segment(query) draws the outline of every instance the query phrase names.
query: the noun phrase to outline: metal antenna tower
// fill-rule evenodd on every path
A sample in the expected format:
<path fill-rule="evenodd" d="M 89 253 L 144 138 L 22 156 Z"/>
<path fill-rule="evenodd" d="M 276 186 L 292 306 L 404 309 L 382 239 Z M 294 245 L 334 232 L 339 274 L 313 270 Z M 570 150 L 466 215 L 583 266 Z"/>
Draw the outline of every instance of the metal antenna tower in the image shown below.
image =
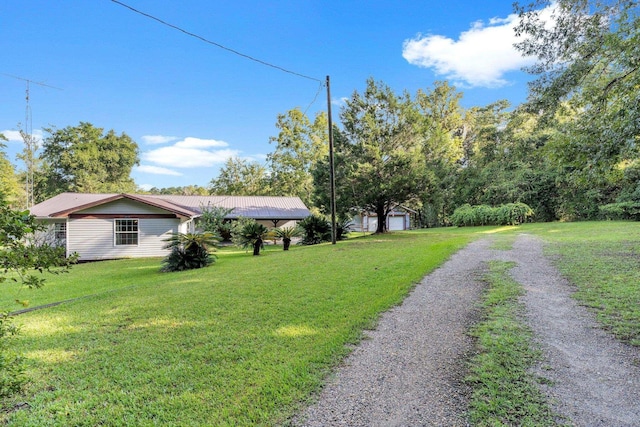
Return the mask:
<path fill-rule="evenodd" d="M 35 154 L 39 147 L 37 139 L 33 137 L 32 122 L 32 113 L 30 103 L 30 84 L 33 83 L 40 86 L 61 90 L 61 89 L 41 82 L 37 82 L 32 80 L 4 73 L 0 73 L 6 76 L 26 82 L 26 97 L 25 122 L 21 131 L 21 135 L 25 144 L 24 154 L 20 158 L 24 161 L 26 169 L 25 176 L 26 207 L 27 209 L 34 205 L 35 162 L 36 162 Z"/>

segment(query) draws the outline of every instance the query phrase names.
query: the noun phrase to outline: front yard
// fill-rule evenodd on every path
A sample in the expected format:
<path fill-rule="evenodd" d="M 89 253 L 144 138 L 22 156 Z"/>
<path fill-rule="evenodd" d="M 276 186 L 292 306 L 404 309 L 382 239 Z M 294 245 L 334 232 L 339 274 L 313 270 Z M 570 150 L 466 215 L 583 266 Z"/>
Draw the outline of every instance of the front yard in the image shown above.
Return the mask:
<path fill-rule="evenodd" d="M 357 342 L 363 329 L 374 325 L 379 313 L 400 302 L 413 285 L 471 239 L 478 230 L 445 229 L 438 232 L 403 233 L 354 239 L 332 246 L 295 247 L 289 252 L 271 246 L 258 258 L 243 251 L 223 250 L 213 267 L 179 273 L 159 273 L 160 259 L 108 261 L 75 266 L 70 274 L 52 277 L 41 291 L 3 292 L 0 307 L 17 308 L 13 300 L 30 300 L 31 307 L 78 297 L 72 302 L 20 315 L 16 321 L 24 326 L 16 346 L 28 357 L 31 382 L 24 396 L 3 404 L 8 411 L 0 412 L 0 420 L 15 425 L 273 425 L 284 422 L 321 383 L 326 373 L 348 352 L 346 344 Z M 17 403 L 22 410 L 10 410 Z"/>

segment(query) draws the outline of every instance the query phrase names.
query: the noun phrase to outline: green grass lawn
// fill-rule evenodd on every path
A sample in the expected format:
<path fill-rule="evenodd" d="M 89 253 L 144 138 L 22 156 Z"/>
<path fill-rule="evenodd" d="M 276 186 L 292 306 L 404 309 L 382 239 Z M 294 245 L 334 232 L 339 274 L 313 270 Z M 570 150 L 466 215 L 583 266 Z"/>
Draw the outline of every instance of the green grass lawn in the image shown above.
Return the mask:
<path fill-rule="evenodd" d="M 159 273 L 160 259 L 124 260 L 77 265 L 69 274 L 50 277 L 45 288 L 36 291 L 20 290 L 4 283 L 0 309 L 21 309 L 14 300 L 29 300 L 32 307 L 67 300 L 74 301 L 17 316 L 23 330 L 15 345 L 28 359 L 30 383 L 22 396 L 0 403 L 0 424 L 23 426 L 69 425 L 219 425 L 283 425 L 309 398 L 366 328 L 373 327 L 380 313 L 401 302 L 414 284 L 472 239 L 490 234 L 497 236 L 495 248 L 509 249 L 517 232 L 537 234 L 547 242 L 546 250 L 563 274 L 576 285 L 576 297 L 597 311 L 600 320 L 621 339 L 640 346 L 640 223 L 608 222 L 604 223 L 532 224 L 519 227 L 444 229 L 354 238 L 334 246 L 294 247 L 288 253 L 269 245 L 260 257 L 230 247 L 219 252 L 219 260 L 210 268 L 179 273 Z M 500 357 L 532 358 L 525 344 L 511 337 L 529 339 L 518 324 L 502 323 L 516 321 L 518 287 L 505 276 L 506 265 L 495 264 L 487 281 L 495 290 L 488 290 L 485 317 L 489 323 L 473 333 L 494 338 L 500 352 L 472 362 L 497 365 Z M 493 425 L 490 414 L 475 413 L 475 423 Z M 10 410 L 16 403 L 27 402 L 29 409 Z M 475 375 L 490 375 L 481 366 Z M 500 332 L 508 335 L 500 342 Z M 532 394 L 533 403 L 540 398 Z"/>
<path fill-rule="evenodd" d="M 539 353 L 532 344 L 532 332 L 525 323 L 523 313 L 523 304 L 518 301 L 523 292 L 522 286 L 509 276 L 509 271 L 516 263 L 500 261 L 491 261 L 484 277 L 487 287 L 482 299 L 483 318 L 470 331 L 477 341 L 477 353 L 470 362 L 469 374 L 466 379 L 473 390 L 469 406 L 469 420 L 473 426 L 546 426 L 557 425 L 544 395 L 538 390 L 537 379 L 530 373 L 530 369 L 538 359 Z"/>
<path fill-rule="evenodd" d="M 522 230 L 541 236 L 547 243 L 545 253 L 555 259 L 555 264 L 564 276 L 576 286 L 575 298 L 596 313 L 598 321 L 614 334 L 620 340 L 635 346 L 640 346 L 640 222 L 580 222 L 575 223 L 537 224 L 526 225 Z"/>
<path fill-rule="evenodd" d="M 537 426 L 560 425 L 535 384 L 546 379 L 534 376 L 529 370 L 539 356 L 530 331 L 525 322 L 522 305 L 517 298 L 523 293 L 522 286 L 511 278 L 508 273 L 513 264 L 495 261 L 490 263 L 488 272 L 484 278 L 487 283 L 487 289 L 482 299 L 483 319 L 470 331 L 477 339 L 477 353 L 470 362 L 467 381 L 473 389 L 469 411 L 469 420 L 475 426 L 495 426 L 510 425 Z M 579 223 L 531 224 L 498 233 L 492 248 L 506 250 L 510 249 L 518 233 L 531 233 L 543 237 L 546 243 L 545 252 L 554 259 L 556 266 L 575 286 L 575 296 L 579 302 L 595 310 L 600 322 L 620 339 L 634 345 L 640 345 L 640 223 L 622 222 L 583 222 Z"/>
<path fill-rule="evenodd" d="M 73 425 L 275 425 L 284 423 L 321 383 L 331 368 L 348 352 L 346 344 L 358 342 L 364 328 L 372 328 L 380 313 L 397 304 L 422 277 L 483 231 L 479 229 L 444 229 L 435 231 L 402 233 L 351 239 L 334 246 L 296 247 L 286 253 L 279 247 L 268 247 L 259 258 L 244 251 L 222 250 L 214 267 L 178 273 L 159 273 L 160 259 L 112 261 L 77 265 L 70 274 L 53 276 L 42 290 L 2 293 L 0 307 L 13 308 L 15 299 L 30 300 L 31 307 L 76 298 L 71 302 L 21 315 L 16 319 L 23 327 L 16 346 L 28 358 L 30 383 L 25 393 L 4 406 L 26 401 L 31 409 L 0 412 L 0 421 L 16 426 Z"/>

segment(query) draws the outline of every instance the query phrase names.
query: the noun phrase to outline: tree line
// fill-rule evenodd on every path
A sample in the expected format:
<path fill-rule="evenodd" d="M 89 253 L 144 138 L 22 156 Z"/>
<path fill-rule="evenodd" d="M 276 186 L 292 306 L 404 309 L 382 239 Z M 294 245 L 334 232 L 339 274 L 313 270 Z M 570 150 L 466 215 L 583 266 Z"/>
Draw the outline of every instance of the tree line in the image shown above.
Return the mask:
<path fill-rule="evenodd" d="M 536 56 L 539 62 L 529 70 L 539 77 L 531 83 L 528 101 L 513 107 L 505 100 L 466 109 L 461 106 L 462 92 L 443 80 L 415 93 L 396 93 L 384 82 L 369 78 L 363 91 L 356 91 L 345 101 L 334 129 L 337 211 L 342 218 L 364 211 L 377 213 L 380 231 L 384 231 L 384 217 L 399 205 L 416 211 L 416 226 L 427 227 L 449 225 L 455 209 L 465 205 L 495 206 L 522 202 L 533 209 L 537 221 L 594 219 L 630 206 L 640 210 L 640 166 L 638 147 L 640 131 L 638 8 L 637 1 L 617 0 L 610 2 L 562 0 L 557 3 L 555 26 L 544 25 L 538 10 L 550 2 L 539 0 L 527 6 L 515 6 L 522 19 L 515 32 L 528 37 L 516 46 L 523 54 Z M 274 148 L 263 164 L 236 157 L 228 159 L 207 187 L 191 186 L 150 190 L 158 194 L 209 194 L 297 196 L 316 211 L 326 213 L 329 209 L 328 128 L 324 112 L 310 118 L 297 108 L 277 116 L 277 135 L 269 139 Z M 34 180 L 36 202 L 64 191 L 99 192 L 139 192 L 130 176 L 133 166 L 139 163 L 138 146 L 130 137 L 80 122 L 79 126 L 46 130 Z M 0 191 L 10 200 L 19 200 L 23 178 L 4 155 L 0 154 Z"/>

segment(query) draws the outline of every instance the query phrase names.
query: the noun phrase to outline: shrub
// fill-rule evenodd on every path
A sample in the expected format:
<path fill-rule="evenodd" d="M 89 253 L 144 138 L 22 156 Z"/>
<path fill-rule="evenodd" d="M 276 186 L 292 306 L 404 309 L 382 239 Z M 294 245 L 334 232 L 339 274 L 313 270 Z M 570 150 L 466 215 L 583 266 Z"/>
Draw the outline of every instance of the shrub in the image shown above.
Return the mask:
<path fill-rule="evenodd" d="M 502 205 L 498 207 L 491 207 L 484 205 L 473 206 L 466 204 L 456 209 L 451 217 L 452 224 L 460 227 L 465 226 L 496 225 L 519 225 L 531 219 L 535 212 L 526 204 L 519 202 Z"/>
<path fill-rule="evenodd" d="M 346 239 L 349 233 L 351 232 L 350 225 L 351 220 L 349 219 L 343 219 L 336 222 L 336 240 L 342 240 Z"/>
<path fill-rule="evenodd" d="M 199 220 L 198 226 L 205 232 L 209 232 L 220 236 L 222 240 L 231 240 L 231 233 L 232 225 L 231 220 L 225 218 L 226 216 L 233 212 L 234 208 L 229 208 L 229 209 L 221 207 L 207 205 L 209 206 L 201 206 L 202 213 Z"/>
<path fill-rule="evenodd" d="M 219 239 L 218 237 L 211 233 L 206 232 L 204 233 L 175 233 L 169 238 L 164 240 L 168 242 L 164 247 L 172 250 L 163 261 L 163 265 L 161 271 L 165 272 L 180 271 L 206 267 L 215 262 L 216 257 L 209 252 L 215 250 L 215 246 Z"/>
<path fill-rule="evenodd" d="M 18 333 L 17 327 L 11 323 L 11 319 L 9 315 L 5 313 L 0 313 L 0 399 L 8 397 L 20 391 L 26 382 L 24 359 L 11 350 L 10 339 Z"/>
<path fill-rule="evenodd" d="M 623 202 L 604 205 L 599 207 L 599 211 L 602 218 L 610 220 L 631 220 L 640 221 L 640 202 L 633 202 Z"/>
<path fill-rule="evenodd" d="M 331 241 L 331 225 L 325 217 L 317 215 L 311 215 L 300 221 L 298 225 L 303 231 L 303 236 L 300 244 L 307 245 L 312 245 L 321 243 L 327 241 Z"/>
<path fill-rule="evenodd" d="M 273 231 L 275 237 L 283 239 L 283 250 L 288 251 L 289 249 L 292 237 L 298 237 L 302 234 L 302 230 L 297 227 L 285 227 L 281 228 L 275 228 Z"/>
<path fill-rule="evenodd" d="M 268 237 L 269 230 L 263 224 L 257 223 L 254 219 L 244 225 L 237 236 L 240 245 L 244 248 L 252 247 L 254 256 L 259 255 L 260 250 L 263 246 L 264 239 Z"/>

